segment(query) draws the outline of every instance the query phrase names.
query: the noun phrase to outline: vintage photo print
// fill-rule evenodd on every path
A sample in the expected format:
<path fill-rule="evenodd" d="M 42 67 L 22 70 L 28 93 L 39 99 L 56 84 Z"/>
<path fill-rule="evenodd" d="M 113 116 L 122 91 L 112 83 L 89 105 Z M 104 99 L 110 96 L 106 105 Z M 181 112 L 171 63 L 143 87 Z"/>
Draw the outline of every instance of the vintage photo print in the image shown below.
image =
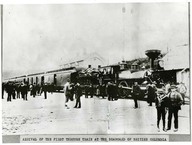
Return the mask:
<path fill-rule="evenodd" d="M 2 143 L 38 143 L 85 142 L 128 142 L 151 141 L 161 142 L 170 141 L 191 141 L 190 66 L 190 30 L 191 4 L 187 2 L 175 2 L 134 3 L 128 2 L 126 3 L 76 3 L 54 4 L 4 4 L 0 5 L 1 19 L 1 72 L 2 80 L 1 85 L 2 95 L 1 99 L 2 107 Z"/>

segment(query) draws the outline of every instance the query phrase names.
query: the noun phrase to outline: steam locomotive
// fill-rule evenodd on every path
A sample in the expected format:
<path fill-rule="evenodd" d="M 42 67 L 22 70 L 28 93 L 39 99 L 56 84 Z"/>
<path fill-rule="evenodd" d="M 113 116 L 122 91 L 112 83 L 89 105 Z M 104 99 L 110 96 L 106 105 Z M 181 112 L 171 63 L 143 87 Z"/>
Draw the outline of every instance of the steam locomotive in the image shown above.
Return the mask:
<path fill-rule="evenodd" d="M 133 68 L 128 67 L 126 62 L 124 62 L 113 65 L 103 66 L 101 67 L 99 64 L 98 68 L 93 68 L 89 64 L 88 68 L 80 67 L 71 67 L 60 69 L 45 72 L 33 74 L 26 75 L 9 79 L 5 81 L 19 83 L 23 82 L 29 85 L 35 84 L 41 86 L 46 83 L 48 87 L 48 91 L 54 92 L 63 90 L 63 87 L 65 83 L 66 83 L 68 78 L 70 79 L 72 83 L 80 82 L 83 86 L 89 85 L 91 84 L 96 92 L 97 87 L 102 85 L 103 84 L 107 85 L 109 81 L 110 82 L 113 82 L 118 87 L 119 93 L 119 97 L 122 98 L 126 98 L 131 96 L 132 87 L 134 82 L 136 81 L 140 84 L 141 88 L 141 98 L 144 98 L 146 91 L 146 83 L 144 82 L 153 82 L 153 81 L 158 79 L 159 77 L 159 73 L 160 67 L 155 71 L 151 71 L 152 69 L 146 69 L 142 70 L 133 65 Z M 154 70 L 154 59 L 153 57 L 153 61 L 151 61 L 153 69 Z M 157 60 L 157 64 L 159 64 L 159 60 Z M 159 56 L 159 51 L 158 54 Z"/>

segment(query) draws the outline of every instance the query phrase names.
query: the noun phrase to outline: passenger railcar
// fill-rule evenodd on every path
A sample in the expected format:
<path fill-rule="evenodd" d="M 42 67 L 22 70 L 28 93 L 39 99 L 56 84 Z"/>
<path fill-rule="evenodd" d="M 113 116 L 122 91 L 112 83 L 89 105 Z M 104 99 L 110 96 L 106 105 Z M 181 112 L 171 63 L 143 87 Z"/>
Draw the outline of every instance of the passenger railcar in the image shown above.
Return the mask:
<path fill-rule="evenodd" d="M 44 72 L 32 74 L 20 76 L 21 77 L 15 77 L 5 80 L 5 82 L 9 82 L 20 83 L 24 82 L 25 83 L 29 86 L 34 84 L 40 86 L 40 87 L 44 84 L 46 84 L 48 87 L 48 91 L 59 91 L 63 90 L 64 85 L 67 81 L 68 78 L 69 80 L 70 78 L 71 82 L 76 83 L 76 82 L 78 78 L 78 72 L 84 69 L 85 68 L 69 67 L 71 68 L 66 68 L 55 70 Z"/>

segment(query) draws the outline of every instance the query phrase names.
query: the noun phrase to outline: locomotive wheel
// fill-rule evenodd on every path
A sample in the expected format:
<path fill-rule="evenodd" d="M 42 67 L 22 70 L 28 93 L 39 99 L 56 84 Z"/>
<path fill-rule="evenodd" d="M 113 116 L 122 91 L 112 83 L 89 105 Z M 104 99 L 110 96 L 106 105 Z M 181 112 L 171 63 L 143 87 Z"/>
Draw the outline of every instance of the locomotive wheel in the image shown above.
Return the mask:
<path fill-rule="evenodd" d="M 130 94 L 130 90 L 124 88 L 123 87 L 121 91 L 120 89 L 119 97 L 124 99 L 128 97 Z M 121 81 L 119 84 L 119 86 L 128 87 L 128 85 L 126 81 Z"/>

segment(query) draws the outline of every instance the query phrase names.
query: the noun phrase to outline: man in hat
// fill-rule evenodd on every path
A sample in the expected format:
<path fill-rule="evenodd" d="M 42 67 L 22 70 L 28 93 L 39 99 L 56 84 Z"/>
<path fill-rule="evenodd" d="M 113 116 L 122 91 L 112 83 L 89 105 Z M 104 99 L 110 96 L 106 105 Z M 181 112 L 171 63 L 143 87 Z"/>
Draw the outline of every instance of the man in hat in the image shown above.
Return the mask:
<path fill-rule="evenodd" d="M 85 98 L 88 98 L 89 90 L 89 86 L 87 85 L 85 85 L 84 89 L 85 87 Z"/>
<path fill-rule="evenodd" d="M 32 87 L 32 94 L 35 99 L 36 93 L 36 83 L 34 83 Z"/>
<path fill-rule="evenodd" d="M 20 98 L 21 88 L 21 84 L 19 83 L 18 82 L 16 86 L 17 98 L 21 99 Z"/>
<path fill-rule="evenodd" d="M 42 92 L 44 92 L 44 99 L 47 99 L 47 95 L 48 87 L 47 83 L 42 83 Z"/>
<path fill-rule="evenodd" d="M 6 88 L 7 94 L 8 94 L 7 98 L 7 102 L 10 101 L 11 102 L 12 95 L 13 89 L 12 83 L 10 82 L 8 82 Z"/>
<path fill-rule="evenodd" d="M 104 83 L 101 87 L 101 95 L 104 100 L 104 96 L 106 95 L 106 87 Z"/>
<path fill-rule="evenodd" d="M 89 93 L 91 97 L 92 98 L 93 98 L 94 92 L 94 88 L 92 84 L 90 84 L 89 89 Z"/>
<path fill-rule="evenodd" d="M 147 101 L 149 104 L 149 106 L 152 106 L 152 103 L 156 97 L 156 88 L 155 84 L 150 84 L 152 83 L 148 84 L 147 89 L 147 94 L 148 98 L 147 96 Z"/>
<path fill-rule="evenodd" d="M 13 99 L 16 99 L 16 84 L 15 81 L 12 85 L 13 89 L 12 94 Z"/>
<path fill-rule="evenodd" d="M 80 99 L 82 95 L 82 88 L 78 82 L 75 87 L 76 93 L 76 104 L 74 108 L 81 108 L 81 100 Z"/>
<path fill-rule="evenodd" d="M 181 95 L 183 99 L 183 106 L 185 103 L 185 96 L 187 91 L 187 87 L 184 85 L 185 84 L 181 82 L 178 86 L 178 91 Z"/>
<path fill-rule="evenodd" d="M 158 89 L 157 92 L 157 96 L 155 100 L 156 107 L 157 111 L 157 124 L 158 132 L 160 131 L 159 124 L 162 116 L 163 126 L 163 131 L 166 131 L 165 124 L 166 106 L 167 108 L 168 99 L 166 95 L 165 96 L 165 91 L 162 89 Z"/>
<path fill-rule="evenodd" d="M 183 102 L 183 100 L 181 94 L 176 91 L 176 89 L 177 89 L 175 85 L 171 85 L 171 91 L 168 95 L 169 101 L 169 106 L 168 121 L 168 126 L 167 130 L 170 130 L 171 128 L 172 115 L 174 115 L 174 120 L 175 118 L 174 122 L 175 132 L 178 131 L 178 111 L 181 110 L 181 106 Z"/>
<path fill-rule="evenodd" d="M 25 95 L 25 91 L 24 84 L 22 81 L 21 86 L 21 96 L 23 100 L 25 100 L 25 96 L 24 98 Z"/>
<path fill-rule="evenodd" d="M 113 86 L 112 82 L 108 82 L 107 87 L 107 91 L 108 99 L 109 101 L 113 101 L 113 93 L 112 95 L 113 91 L 113 89 L 112 91 L 113 87 L 112 84 Z"/>
<path fill-rule="evenodd" d="M 64 86 L 65 102 L 65 108 L 66 106 L 68 110 L 69 108 L 67 105 L 68 102 L 70 97 L 70 91 L 72 88 L 70 86 L 70 81 L 71 80 L 67 79 L 67 82 Z"/>
<path fill-rule="evenodd" d="M 5 83 L 2 83 L 2 99 L 4 99 L 4 93 L 5 87 Z"/>
<path fill-rule="evenodd" d="M 137 101 L 139 97 L 141 89 L 140 88 L 138 84 L 138 82 L 134 82 L 133 88 L 132 89 L 132 93 L 135 105 L 134 109 L 135 107 L 135 109 L 138 108 L 138 104 Z"/>

